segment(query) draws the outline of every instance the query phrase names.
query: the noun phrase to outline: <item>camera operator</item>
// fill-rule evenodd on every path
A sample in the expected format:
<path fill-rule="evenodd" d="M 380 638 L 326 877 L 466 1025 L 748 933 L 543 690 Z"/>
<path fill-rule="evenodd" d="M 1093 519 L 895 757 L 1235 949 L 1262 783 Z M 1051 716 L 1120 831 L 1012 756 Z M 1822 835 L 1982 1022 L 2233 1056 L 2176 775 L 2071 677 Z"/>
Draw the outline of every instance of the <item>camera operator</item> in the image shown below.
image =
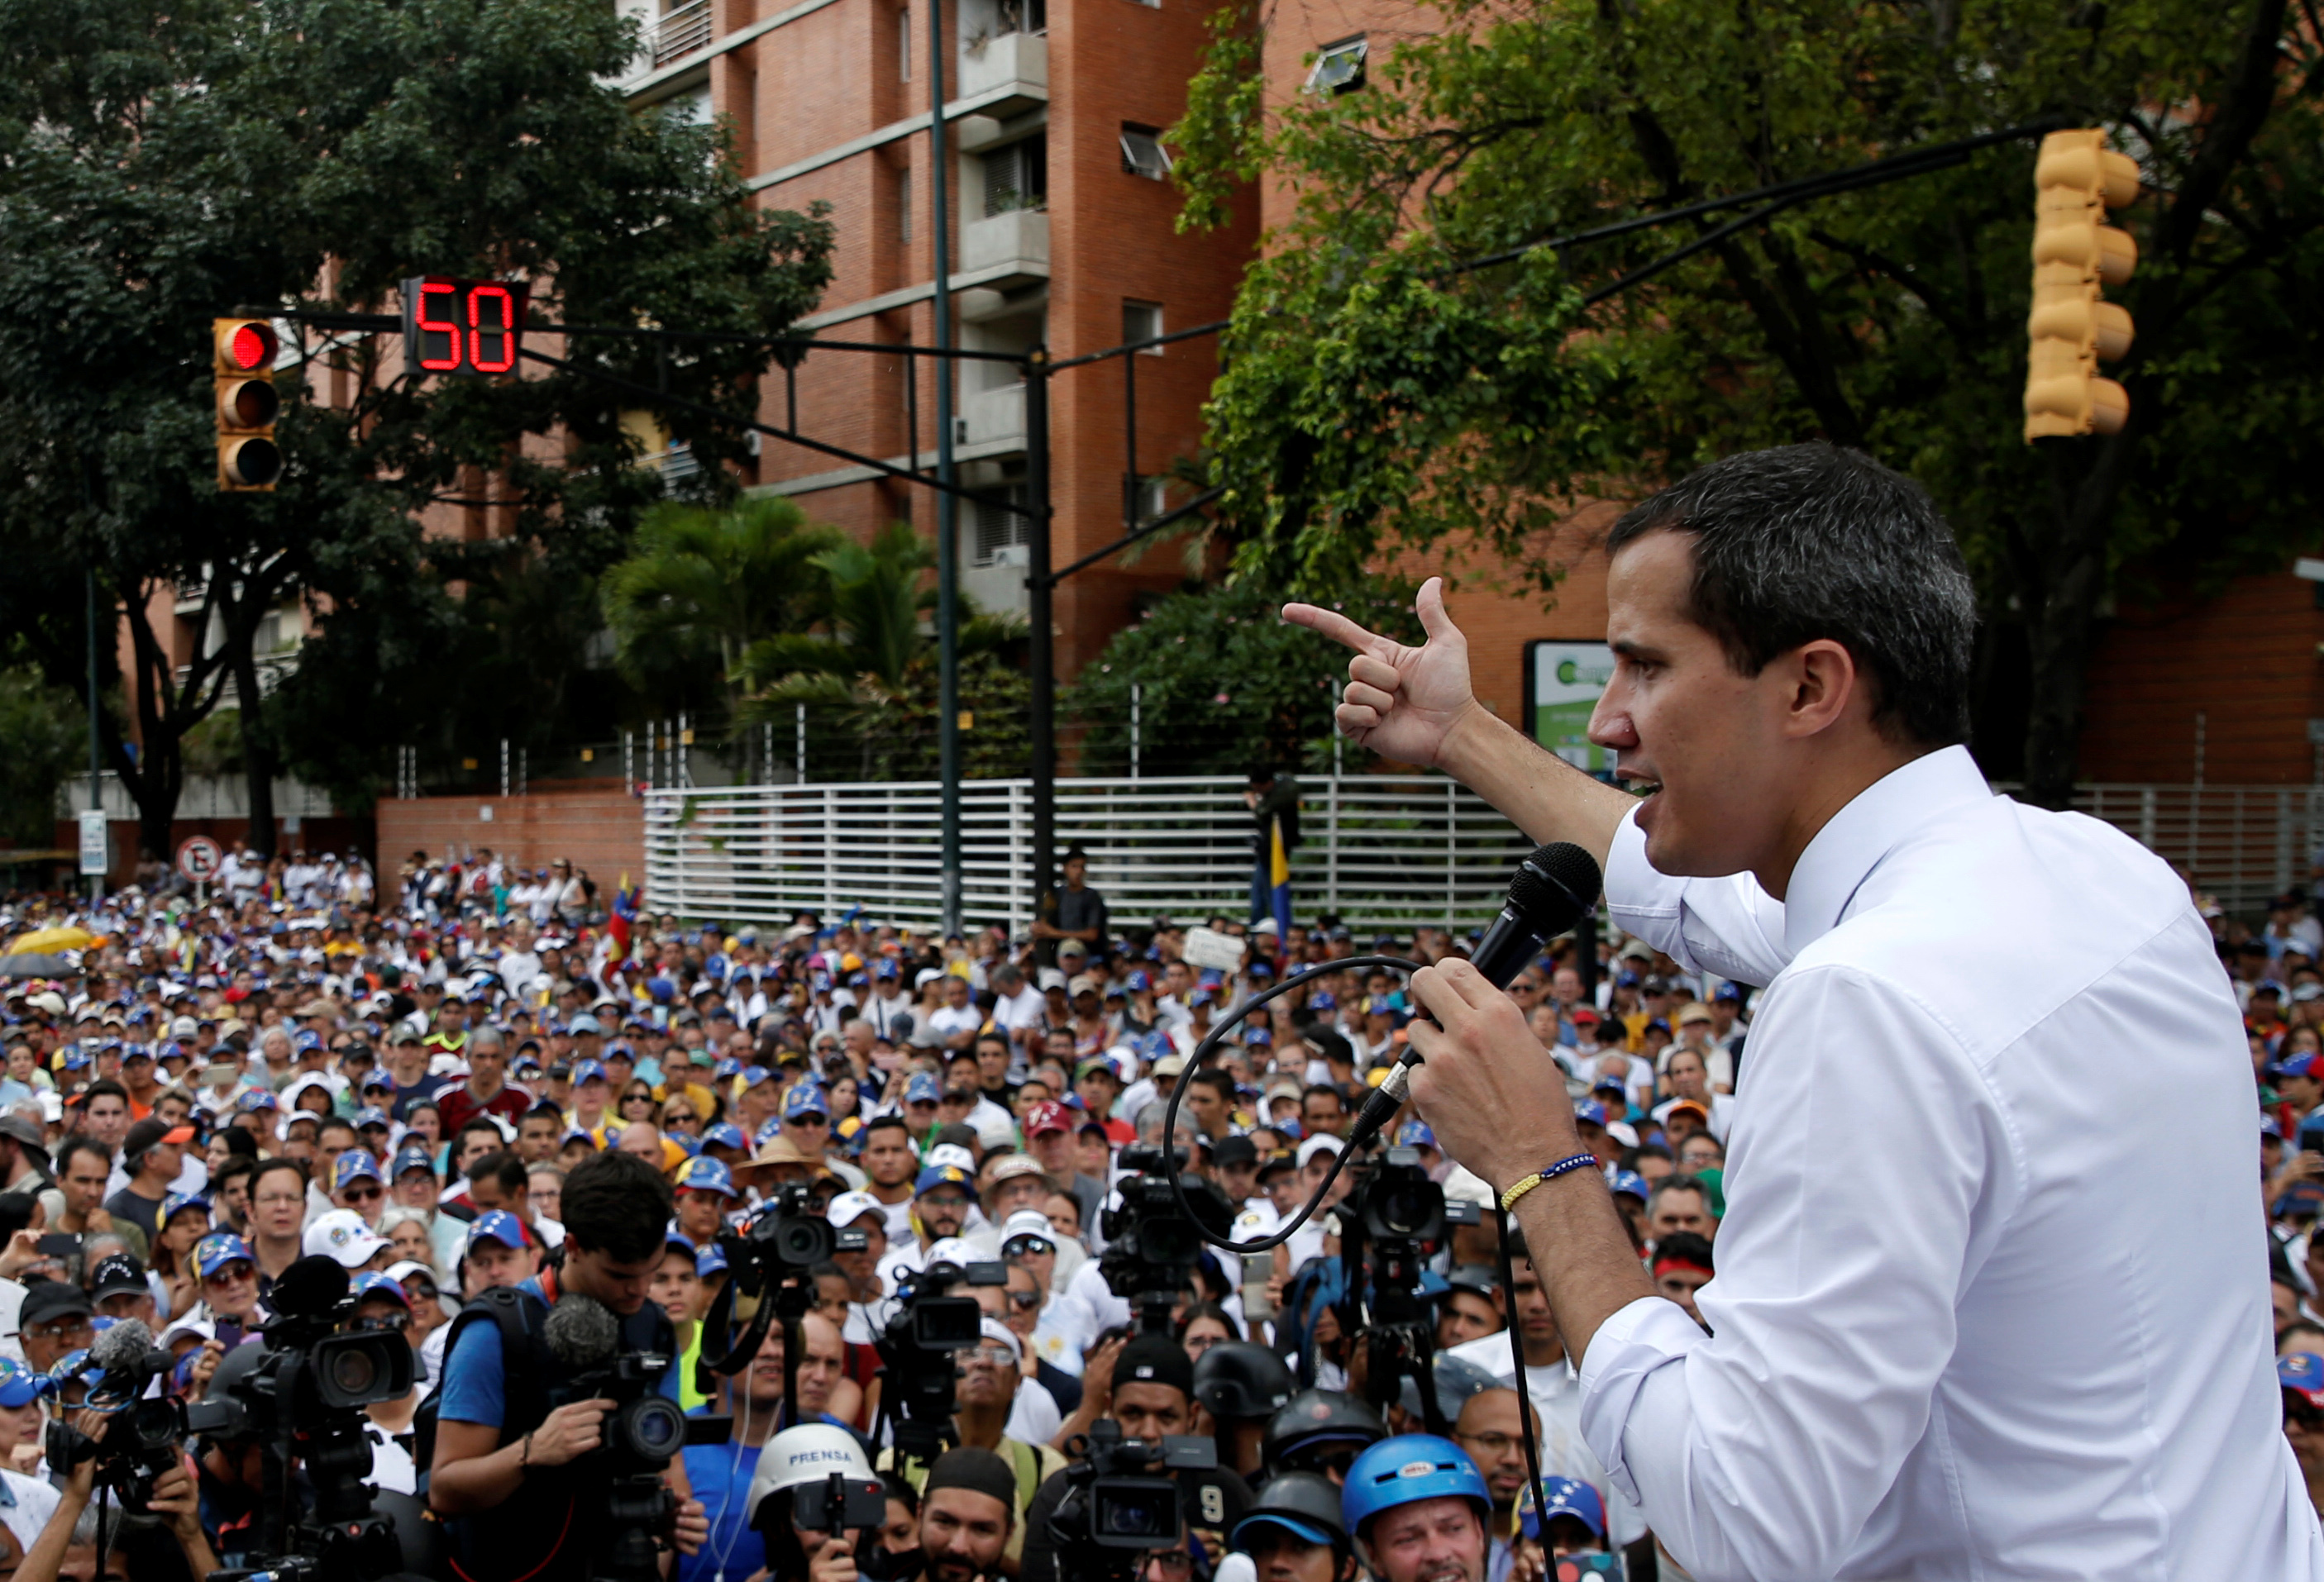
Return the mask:
<path fill-rule="evenodd" d="M 370 1403 L 364 1409 L 370 1421 L 366 1432 L 372 1449 L 371 1482 L 375 1487 L 406 1495 L 416 1494 L 417 1470 L 409 1447 L 413 1421 L 421 1396 L 419 1339 L 412 1324 L 411 1300 L 399 1282 L 387 1274 L 374 1271 L 355 1274 L 350 1290 L 355 1304 L 349 1320 L 349 1329 L 399 1332 L 413 1350 L 413 1389 L 399 1399 Z"/>
<path fill-rule="evenodd" d="M 147 1507 L 168 1535 L 126 1533 L 115 1521 L 117 1507 L 106 1512 L 106 1577 L 127 1582 L 168 1582 L 177 1575 L 175 1561 L 180 1556 L 188 1573 L 198 1582 L 220 1567 L 198 1517 L 197 1484 L 190 1463 L 180 1449 L 177 1463 L 158 1475 Z M 98 1457 L 82 1459 L 68 1476 L 45 1522 L 14 1569 L 13 1582 L 92 1582 L 97 1577 L 98 1513 L 91 1508 Z M 101 1441 L 106 1424 L 100 1420 L 85 1421 L 86 1430 Z M 7 1526 L 22 1545 L 21 1528 L 13 1520 Z M 177 1553 L 171 1557 L 164 1546 L 172 1543 Z"/>
<path fill-rule="evenodd" d="M 918 1569 L 900 1571 L 893 1582 L 972 1582 L 1001 1577 L 1006 1568 L 1005 1554 L 1015 1546 L 1021 1533 L 1016 1476 L 1007 1463 L 989 1450 L 965 1446 L 945 1451 L 928 1469 L 920 1487 L 918 1528 Z"/>
<path fill-rule="evenodd" d="M 1194 1398 L 1193 1365 L 1182 1347 L 1164 1335 L 1141 1335 L 1124 1344 L 1102 1386 L 1092 1368 L 1090 1388 L 1105 1392 L 1099 1410 L 1119 1425 L 1123 1439 L 1141 1440 L 1152 1450 L 1161 1450 L 1166 1437 L 1207 1433 L 1211 1425 Z M 1213 1563 L 1225 1552 L 1224 1537 L 1250 1504 L 1248 1487 L 1235 1473 L 1219 1468 L 1182 1467 L 1163 1475 L 1175 1477 L 1179 1485 L 1181 1515 Z M 1051 1517 L 1071 1491 L 1067 1473 L 1060 1472 L 1046 1480 L 1026 1513 L 1023 1582 L 1060 1582 L 1057 1550 L 1049 1530 Z"/>
<path fill-rule="evenodd" d="M 845 1509 L 834 1514 L 823 1504 L 826 1523 L 812 1527 L 802 1524 L 794 1499 L 803 1488 L 817 1494 L 835 1472 L 851 1483 L 870 1486 L 883 1513 L 887 1502 L 860 1443 L 844 1430 L 825 1425 L 806 1424 L 783 1430 L 768 1440 L 763 1457 L 752 1453 L 758 1472 L 749 1484 L 734 1493 L 733 1520 L 715 1526 L 710 1541 L 683 1568 L 711 1582 L 735 1582 L 756 1574 L 784 1582 L 858 1582 L 857 1558 L 867 1534 L 877 1536 L 878 1522 L 847 1522 Z M 835 1533 L 827 1523 L 831 1514 L 838 1515 L 841 1529 Z"/>
<path fill-rule="evenodd" d="M 699 1550 L 681 1559 L 675 1573 L 678 1582 L 734 1582 L 756 1570 L 755 1563 L 736 1567 L 734 1560 L 758 1552 L 748 1537 L 754 1501 L 749 1497 L 760 1468 L 761 1452 L 780 1418 L 785 1389 L 784 1336 L 780 1326 L 772 1326 L 749 1367 L 728 1382 L 729 1439 L 724 1445 L 689 1445 L 683 1453 L 688 1482 L 705 1512 L 709 1535 Z M 811 1311 L 800 1320 L 802 1344 L 797 1386 L 802 1427 L 828 1427 L 854 1437 L 848 1426 L 827 1412 L 828 1402 L 844 1371 L 844 1350 L 838 1329 L 822 1315 Z M 866 1459 L 862 1476 L 873 1476 Z"/>
<path fill-rule="evenodd" d="M 602 1423 L 615 1403 L 600 1396 L 548 1407 L 549 1392 L 571 1384 L 575 1371 L 549 1349 L 544 1336 L 550 1309 L 565 1294 L 593 1298 L 620 1321 L 622 1349 L 675 1358 L 675 1336 L 665 1314 L 646 1301 L 674 1205 L 667 1177 L 636 1156 L 604 1151 L 576 1165 L 563 1191 L 566 1238 L 562 1262 L 514 1288 L 530 1355 L 509 1358 L 500 1326 L 474 1308 L 447 1346 L 429 1494 L 466 1574 L 479 1582 L 583 1578 L 608 1539 L 603 1471 L 578 1464 L 602 1443 Z M 707 1532 L 701 1505 L 687 1497 L 682 1462 L 663 1476 L 680 1501 L 673 1536 L 681 1553 L 696 1552 Z M 674 1367 L 661 1375 L 662 1393 L 676 1399 L 678 1380 Z"/>
<path fill-rule="evenodd" d="M 1066 1465 L 1063 1455 L 1047 1444 L 1014 1437 L 1008 1432 L 1021 1380 L 1021 1353 L 1010 1332 L 988 1317 L 981 1321 L 978 1344 L 953 1354 L 954 1375 L 952 1426 L 960 1447 L 991 1453 L 1010 1472 L 1011 1528 L 1006 1541 L 1006 1554 L 1013 1566 L 1022 1555 L 1028 1513 L 1040 1488 Z M 898 1458 L 892 1449 L 881 1452 L 878 1465 L 881 1470 L 897 1469 L 914 1486 L 922 1488 L 930 1466 L 908 1456 Z"/>

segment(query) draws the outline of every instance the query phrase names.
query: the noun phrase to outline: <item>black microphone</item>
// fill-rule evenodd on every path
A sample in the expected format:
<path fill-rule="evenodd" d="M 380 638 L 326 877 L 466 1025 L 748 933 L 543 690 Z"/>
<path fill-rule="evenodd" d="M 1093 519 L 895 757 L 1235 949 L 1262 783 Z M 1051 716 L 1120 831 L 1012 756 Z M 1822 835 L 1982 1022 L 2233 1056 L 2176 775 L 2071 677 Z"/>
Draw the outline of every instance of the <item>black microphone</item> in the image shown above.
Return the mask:
<path fill-rule="evenodd" d="M 1471 963 L 1497 988 L 1504 989 L 1537 955 L 1547 941 L 1572 928 L 1595 904 L 1603 878 L 1598 863 L 1582 847 L 1563 842 L 1542 845 L 1518 865 L 1503 907 L 1471 956 Z M 1423 1062 L 1419 1054 L 1409 1047 L 1365 1103 L 1350 1135 L 1349 1148 L 1360 1151 L 1368 1146 L 1406 1100 L 1412 1068 Z"/>
<path fill-rule="evenodd" d="M 168 1370 L 175 1361 L 170 1353 L 158 1347 L 152 1329 L 140 1320 L 120 1320 L 97 1337 L 89 1350 L 88 1363 L 113 1376 L 127 1373 L 140 1376 Z"/>

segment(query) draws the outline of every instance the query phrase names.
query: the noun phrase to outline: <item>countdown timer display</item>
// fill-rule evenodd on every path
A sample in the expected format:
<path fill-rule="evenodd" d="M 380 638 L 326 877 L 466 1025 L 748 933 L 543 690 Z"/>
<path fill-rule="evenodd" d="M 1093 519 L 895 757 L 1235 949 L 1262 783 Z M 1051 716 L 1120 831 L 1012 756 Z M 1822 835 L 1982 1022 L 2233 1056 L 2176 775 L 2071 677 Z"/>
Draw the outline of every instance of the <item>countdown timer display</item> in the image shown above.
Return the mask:
<path fill-rule="evenodd" d="M 426 276 L 405 280 L 402 291 L 406 365 L 422 373 L 486 377 L 512 373 L 518 360 L 529 289 L 525 283 Z"/>

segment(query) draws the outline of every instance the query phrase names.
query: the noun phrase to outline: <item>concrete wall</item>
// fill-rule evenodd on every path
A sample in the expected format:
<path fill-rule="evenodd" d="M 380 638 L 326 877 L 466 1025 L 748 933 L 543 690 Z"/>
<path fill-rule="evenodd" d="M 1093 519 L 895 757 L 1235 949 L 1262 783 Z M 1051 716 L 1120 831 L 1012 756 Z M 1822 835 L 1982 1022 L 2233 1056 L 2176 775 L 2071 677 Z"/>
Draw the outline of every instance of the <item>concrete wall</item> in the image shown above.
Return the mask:
<path fill-rule="evenodd" d="M 438 859 L 448 850 L 468 855 L 486 848 L 526 868 L 540 868 L 564 857 L 589 873 L 608 897 L 625 873 L 633 880 L 643 878 L 643 803 L 615 786 L 610 789 L 551 789 L 512 797 L 436 797 L 382 800 L 375 809 L 379 869 L 388 878 L 417 850 Z"/>

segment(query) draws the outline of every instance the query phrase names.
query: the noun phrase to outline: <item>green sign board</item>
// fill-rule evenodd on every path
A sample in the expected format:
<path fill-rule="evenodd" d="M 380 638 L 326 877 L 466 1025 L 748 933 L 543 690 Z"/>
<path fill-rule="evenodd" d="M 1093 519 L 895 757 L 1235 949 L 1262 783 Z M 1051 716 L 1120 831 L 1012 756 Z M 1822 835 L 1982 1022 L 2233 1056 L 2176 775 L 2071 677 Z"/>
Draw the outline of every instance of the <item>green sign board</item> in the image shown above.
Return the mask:
<path fill-rule="evenodd" d="M 1587 730 L 1596 704 L 1611 676 L 1615 662 L 1611 648 L 1604 643 L 1536 640 L 1526 643 L 1524 650 L 1526 714 L 1528 731 L 1536 742 L 1578 768 L 1595 774 L 1612 770 L 1614 755 L 1590 743 Z"/>

